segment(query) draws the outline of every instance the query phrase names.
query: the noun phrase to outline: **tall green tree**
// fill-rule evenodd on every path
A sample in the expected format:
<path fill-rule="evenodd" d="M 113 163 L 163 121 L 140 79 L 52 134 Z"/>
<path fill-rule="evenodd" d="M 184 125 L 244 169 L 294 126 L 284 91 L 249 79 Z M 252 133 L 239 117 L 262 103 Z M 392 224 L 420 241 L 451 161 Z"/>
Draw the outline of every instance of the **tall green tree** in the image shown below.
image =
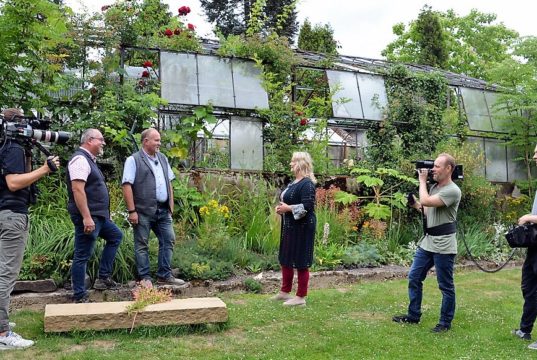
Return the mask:
<path fill-rule="evenodd" d="M 418 56 L 418 63 L 432 66 L 444 69 L 447 65 L 448 57 L 446 38 L 444 31 L 442 27 L 439 15 L 429 6 L 424 6 L 419 15 L 416 24 L 415 41 L 419 49 Z"/>
<path fill-rule="evenodd" d="M 217 31 L 226 36 L 244 34 L 249 26 L 255 4 L 258 0 L 200 0 L 201 5 L 209 22 L 215 25 Z M 279 35 L 284 36 L 291 40 L 294 38 L 298 30 L 298 23 L 296 19 L 297 15 L 295 6 L 296 0 L 266 0 L 263 9 L 262 16 L 264 20 L 264 25 L 262 29 L 266 34 L 273 30 Z"/>
<path fill-rule="evenodd" d="M 452 9 L 445 12 L 435 12 L 438 16 L 444 33 L 446 37 L 446 50 L 448 57 L 445 69 L 477 78 L 487 79 L 487 70 L 494 64 L 499 63 L 510 57 L 509 51 L 518 37 L 518 32 L 507 28 L 503 23 L 496 23 L 497 16 L 493 14 L 482 13 L 473 8 L 467 16 L 458 16 Z M 398 37 L 382 51 L 382 55 L 391 61 L 419 63 L 422 49 L 418 40 L 420 28 L 418 20 L 413 20 L 407 25 L 400 23 L 393 26 L 393 33 Z"/>
<path fill-rule="evenodd" d="M 45 106 L 48 100 L 48 91 L 57 79 L 59 71 L 63 68 L 63 60 L 67 55 L 58 52 L 62 45 L 71 41 L 65 37 L 67 30 L 66 24 L 67 20 L 65 14 L 67 10 L 47 0 L 5 0 L 0 7 L 0 105 L 5 106 L 20 106 L 25 110 L 35 109 L 40 110 Z"/>
<path fill-rule="evenodd" d="M 329 24 L 322 25 L 317 23 L 313 27 L 308 19 L 305 20 L 300 30 L 298 38 L 298 48 L 307 51 L 311 51 L 335 55 L 337 54 L 338 43 L 334 38 L 334 32 Z"/>

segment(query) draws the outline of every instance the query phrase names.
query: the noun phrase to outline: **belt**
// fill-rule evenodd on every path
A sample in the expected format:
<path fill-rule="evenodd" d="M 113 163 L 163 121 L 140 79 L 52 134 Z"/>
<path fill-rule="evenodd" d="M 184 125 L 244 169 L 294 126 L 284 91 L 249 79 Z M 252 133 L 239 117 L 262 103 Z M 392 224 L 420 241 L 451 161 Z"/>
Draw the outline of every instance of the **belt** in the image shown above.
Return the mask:
<path fill-rule="evenodd" d="M 429 228 L 426 229 L 426 233 L 429 235 L 436 236 L 452 234 L 457 232 L 457 222 L 452 222 L 454 223 L 449 223 L 443 224 Z"/>
<path fill-rule="evenodd" d="M 157 207 L 160 208 L 168 208 L 169 205 L 167 201 L 165 202 L 157 202 Z"/>

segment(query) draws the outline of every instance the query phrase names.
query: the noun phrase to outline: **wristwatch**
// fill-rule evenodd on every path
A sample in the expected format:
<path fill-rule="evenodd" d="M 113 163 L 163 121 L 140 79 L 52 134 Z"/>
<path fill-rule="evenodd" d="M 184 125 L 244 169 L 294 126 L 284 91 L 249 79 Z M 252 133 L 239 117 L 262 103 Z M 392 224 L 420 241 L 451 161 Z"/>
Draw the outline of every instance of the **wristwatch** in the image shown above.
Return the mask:
<path fill-rule="evenodd" d="M 130 214 L 136 212 L 136 210 L 134 209 L 132 210 L 128 210 L 129 215 Z"/>

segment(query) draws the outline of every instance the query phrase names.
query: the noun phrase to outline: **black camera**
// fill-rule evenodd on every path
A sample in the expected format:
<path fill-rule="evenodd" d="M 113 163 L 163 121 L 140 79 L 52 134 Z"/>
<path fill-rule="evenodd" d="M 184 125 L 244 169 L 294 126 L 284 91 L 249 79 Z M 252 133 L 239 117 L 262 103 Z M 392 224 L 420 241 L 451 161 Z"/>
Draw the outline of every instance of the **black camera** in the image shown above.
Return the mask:
<path fill-rule="evenodd" d="M 8 139 L 16 140 L 20 139 L 25 140 L 35 139 L 34 140 L 60 144 L 61 145 L 65 144 L 72 137 L 71 133 L 62 131 L 57 132 L 48 130 L 50 125 L 50 120 L 46 119 L 38 119 L 34 117 L 17 116 L 10 118 L 11 121 L 15 120 L 16 122 L 8 122 L 4 116 L 0 115 L 0 141 L 4 141 Z"/>
<path fill-rule="evenodd" d="M 427 180 L 430 182 L 436 182 L 433 178 L 433 173 L 432 169 L 434 168 L 434 160 L 419 160 L 415 162 L 415 168 L 416 170 L 421 169 L 428 169 L 428 176 Z M 462 180 L 464 179 L 463 170 L 463 166 L 461 165 L 455 165 L 455 167 L 451 175 L 451 179 L 454 180 Z"/>

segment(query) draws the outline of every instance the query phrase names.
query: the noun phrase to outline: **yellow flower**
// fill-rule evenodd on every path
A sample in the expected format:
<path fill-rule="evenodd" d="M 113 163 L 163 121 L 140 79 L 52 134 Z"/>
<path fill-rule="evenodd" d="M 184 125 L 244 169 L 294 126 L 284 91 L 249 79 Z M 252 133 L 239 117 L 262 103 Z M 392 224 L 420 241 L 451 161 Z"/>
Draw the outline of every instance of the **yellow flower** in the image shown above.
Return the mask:
<path fill-rule="evenodd" d="M 210 212 L 208 207 L 206 206 L 204 206 L 199 209 L 199 213 L 203 216 L 208 215 Z"/>
<path fill-rule="evenodd" d="M 208 202 L 208 206 L 210 207 L 217 208 L 218 206 L 218 202 L 215 200 L 211 200 Z"/>
<path fill-rule="evenodd" d="M 354 231 L 358 231 L 358 227 L 356 226 L 352 226 L 352 230 Z"/>

